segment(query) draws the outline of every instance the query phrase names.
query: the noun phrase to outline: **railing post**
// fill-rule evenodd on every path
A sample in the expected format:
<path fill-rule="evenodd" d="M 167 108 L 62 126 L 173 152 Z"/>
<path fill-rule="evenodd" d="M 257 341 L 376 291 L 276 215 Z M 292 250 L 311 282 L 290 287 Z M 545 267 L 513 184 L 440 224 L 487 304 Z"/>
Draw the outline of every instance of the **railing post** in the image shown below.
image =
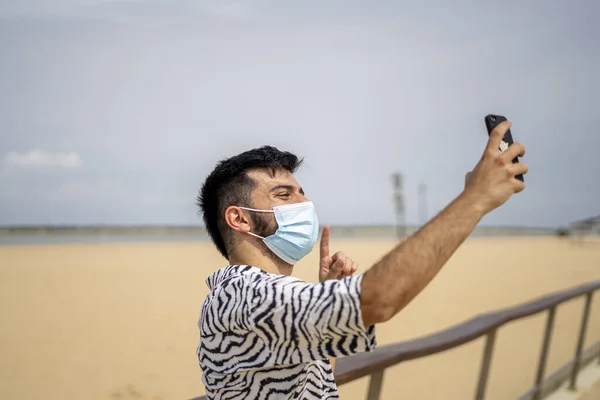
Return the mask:
<path fill-rule="evenodd" d="M 382 369 L 371 374 L 369 387 L 368 391 L 367 400 L 379 400 L 381 391 L 384 370 Z"/>
<path fill-rule="evenodd" d="M 495 341 L 496 333 L 496 328 L 487 334 L 487 336 L 480 373 L 479 380 L 476 393 L 475 400 L 483 400 L 484 398 L 487 380 L 489 373 L 493 349 Z"/>
<path fill-rule="evenodd" d="M 583 349 L 589 316 L 593 294 L 593 292 L 591 292 L 586 295 L 586 300 L 582 318 L 578 341 L 576 349 L 575 357 L 573 363 L 573 367 L 571 371 L 569 390 L 576 390 L 576 380 L 579 372 L 579 368 L 581 360 L 581 354 Z"/>
<path fill-rule="evenodd" d="M 556 311 L 556 306 L 549 309 L 544 337 L 538 365 L 538 369 L 536 377 L 534 389 L 533 400 L 537 400 L 541 399 L 542 388 L 541 384 L 544 378 L 545 371 L 551 339 L 554 323 Z"/>

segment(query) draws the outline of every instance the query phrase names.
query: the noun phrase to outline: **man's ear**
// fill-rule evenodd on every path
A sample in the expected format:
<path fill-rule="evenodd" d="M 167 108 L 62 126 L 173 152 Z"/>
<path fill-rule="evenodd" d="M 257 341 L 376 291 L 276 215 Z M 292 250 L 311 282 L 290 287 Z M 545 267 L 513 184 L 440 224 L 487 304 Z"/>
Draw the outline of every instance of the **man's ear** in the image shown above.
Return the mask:
<path fill-rule="evenodd" d="M 225 219 L 227 224 L 233 231 L 245 233 L 250 232 L 251 228 L 250 224 L 250 220 L 248 214 L 238 207 L 231 206 L 226 209 L 225 214 Z"/>

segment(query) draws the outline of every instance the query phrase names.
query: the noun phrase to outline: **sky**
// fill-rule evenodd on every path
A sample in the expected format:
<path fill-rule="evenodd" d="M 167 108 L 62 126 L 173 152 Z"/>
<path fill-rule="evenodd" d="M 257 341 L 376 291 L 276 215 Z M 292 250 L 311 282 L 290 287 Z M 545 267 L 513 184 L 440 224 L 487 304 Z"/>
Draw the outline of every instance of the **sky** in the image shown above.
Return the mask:
<path fill-rule="evenodd" d="M 305 158 L 304 165 L 296 175 L 310 200 L 314 201 L 322 224 L 392 224 L 395 220 L 391 173 L 403 172 L 407 223 L 418 223 L 418 184 L 426 183 L 428 218 L 432 217 L 463 191 L 465 173 L 474 167 L 488 142 L 483 117 L 490 113 L 505 115 L 513 124 L 513 137 L 527 147 L 527 189 L 485 217 L 481 224 L 552 227 L 600 214 L 600 118 L 597 96 L 600 91 L 600 3 L 594 0 L 483 1 L 229 0 L 53 0 L 3 0 L 0 9 L 0 225 L 41 224 L 202 224 L 194 202 L 202 182 L 219 160 L 267 143 Z"/>

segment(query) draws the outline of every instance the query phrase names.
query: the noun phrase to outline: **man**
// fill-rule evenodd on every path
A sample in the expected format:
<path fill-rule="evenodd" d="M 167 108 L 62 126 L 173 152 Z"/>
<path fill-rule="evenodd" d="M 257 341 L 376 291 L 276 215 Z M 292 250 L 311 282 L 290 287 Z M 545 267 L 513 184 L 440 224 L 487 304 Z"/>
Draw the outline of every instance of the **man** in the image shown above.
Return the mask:
<path fill-rule="evenodd" d="M 322 235 L 319 283 L 307 283 L 291 276 L 293 265 L 312 250 L 319 233 L 318 220 L 312 203 L 308 200 L 293 174 L 301 163 L 295 155 L 269 147 L 254 149 L 220 162 L 204 183 L 198 198 L 206 227 L 214 243 L 229 265 L 212 274 L 207 280 L 210 291 L 203 304 L 199 321 L 200 341 L 197 352 L 208 399 L 338 399 L 331 361 L 337 357 L 373 350 L 375 346 L 375 324 L 390 320 L 422 291 L 471 232 L 483 216 L 506 202 L 514 193 L 522 191 L 525 185 L 514 176 L 527 173 L 527 166 L 522 163 L 512 164 L 511 159 L 525 154 L 525 148 L 517 142 L 503 153 L 497 149 L 511 123 L 503 122 L 492 132 L 483 155 L 474 170 L 467 174 L 464 191 L 423 228 L 393 249 L 363 274 L 353 275 L 358 265 L 340 252 L 329 256 L 329 228 L 325 228 Z"/>

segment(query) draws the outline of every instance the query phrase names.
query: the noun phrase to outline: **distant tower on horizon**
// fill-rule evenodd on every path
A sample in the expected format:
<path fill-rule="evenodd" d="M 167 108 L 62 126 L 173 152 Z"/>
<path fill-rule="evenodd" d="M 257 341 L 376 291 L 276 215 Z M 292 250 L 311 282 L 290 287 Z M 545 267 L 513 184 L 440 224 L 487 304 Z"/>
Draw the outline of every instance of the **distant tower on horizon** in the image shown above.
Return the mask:
<path fill-rule="evenodd" d="M 397 173 L 392 174 L 392 179 L 394 186 L 394 197 L 396 216 L 396 231 L 398 238 L 406 237 L 406 231 L 405 212 L 404 205 L 403 182 L 403 177 L 401 173 L 397 172 Z"/>
<path fill-rule="evenodd" d="M 427 223 L 428 219 L 428 210 L 427 205 L 428 201 L 427 196 L 427 185 L 424 183 L 420 183 L 418 186 L 418 211 L 419 221 L 420 227 Z"/>

